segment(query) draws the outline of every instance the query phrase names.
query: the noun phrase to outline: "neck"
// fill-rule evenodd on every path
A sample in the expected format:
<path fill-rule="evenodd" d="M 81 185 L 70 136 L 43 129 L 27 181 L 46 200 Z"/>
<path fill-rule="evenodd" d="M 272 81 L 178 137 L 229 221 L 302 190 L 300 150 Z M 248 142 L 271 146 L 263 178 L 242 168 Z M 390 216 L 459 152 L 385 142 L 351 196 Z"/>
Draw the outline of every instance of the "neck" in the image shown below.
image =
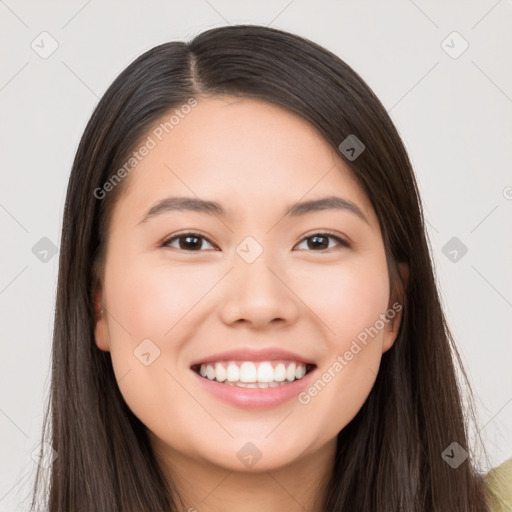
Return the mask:
<path fill-rule="evenodd" d="M 173 497 L 177 503 L 181 502 L 182 510 L 191 512 L 259 512 L 263 509 L 267 512 L 303 512 L 307 510 L 313 512 L 321 512 L 326 495 L 327 485 L 332 474 L 336 447 L 336 437 L 314 453 L 302 457 L 285 466 L 265 471 L 250 470 L 242 472 L 230 470 L 203 460 L 193 459 L 173 450 L 167 446 L 154 450 L 160 465 L 174 493 Z M 157 448 L 156 444 L 160 444 L 153 439 L 153 448 Z"/>

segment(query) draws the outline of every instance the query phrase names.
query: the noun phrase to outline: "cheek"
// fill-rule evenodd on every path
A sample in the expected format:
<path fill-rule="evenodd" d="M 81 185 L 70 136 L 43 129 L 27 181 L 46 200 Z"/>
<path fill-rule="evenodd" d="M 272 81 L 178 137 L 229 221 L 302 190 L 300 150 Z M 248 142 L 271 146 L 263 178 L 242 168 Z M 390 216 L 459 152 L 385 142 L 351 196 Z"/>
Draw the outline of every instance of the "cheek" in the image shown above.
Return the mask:
<path fill-rule="evenodd" d="M 387 309 L 389 296 L 389 285 L 387 269 L 385 259 L 374 257 L 359 261 L 353 260 L 345 265 L 320 267 L 314 272 L 309 272 L 307 280 L 302 280 L 300 296 L 304 297 L 304 301 L 317 316 L 321 320 L 326 338 L 330 340 L 331 348 L 338 352 L 346 350 L 352 339 L 374 326 L 379 319 L 379 315 L 385 313 Z"/>
<path fill-rule="evenodd" d="M 340 265 L 337 270 L 331 268 L 320 271 L 311 276 L 302 291 L 304 300 L 320 320 L 318 324 L 323 330 L 326 352 L 319 366 L 317 380 L 299 397 L 299 401 L 308 411 L 313 411 L 325 429 L 324 435 L 334 435 L 351 421 L 360 409 L 367 398 L 374 384 L 379 368 L 382 352 L 383 323 L 379 316 L 387 311 L 389 292 L 389 283 L 386 263 L 383 255 L 382 258 L 367 259 L 350 265 Z"/>
<path fill-rule="evenodd" d="M 179 387 L 172 379 L 166 369 L 181 380 L 185 371 L 183 363 L 183 349 L 201 323 L 199 315 L 205 293 L 218 279 L 205 265 L 179 264 L 145 259 L 141 257 L 132 259 L 125 257 L 122 266 L 111 267 L 107 283 L 109 311 L 112 315 L 109 319 L 110 349 L 114 371 L 118 380 L 127 374 L 122 389 L 126 394 L 127 401 L 138 410 L 144 410 L 151 414 L 146 402 L 138 403 L 141 396 L 157 396 L 165 389 L 181 394 Z M 148 353 L 146 360 L 155 361 L 146 366 L 139 358 Z M 131 394 L 129 383 L 138 383 Z"/>
<path fill-rule="evenodd" d="M 131 334 L 134 340 L 138 339 L 149 338 L 162 341 L 169 337 L 169 332 L 200 300 L 204 292 L 204 282 L 208 283 L 211 279 L 202 280 L 202 275 L 188 265 L 169 267 L 169 264 L 156 265 L 141 258 L 138 262 L 131 265 L 127 264 L 121 270 L 112 272 L 111 286 L 115 292 L 109 298 L 113 311 L 117 311 L 118 316 Z"/>
<path fill-rule="evenodd" d="M 181 321 L 199 300 L 204 291 L 194 278 L 190 269 L 185 271 L 175 268 L 170 270 L 148 262 L 141 258 L 136 262 L 125 257 L 122 266 L 111 266 L 105 285 L 109 307 L 109 331 L 111 343 L 110 349 L 113 367 L 120 391 L 129 408 L 147 427 L 159 429 L 164 433 L 172 430 L 171 424 L 167 424 L 168 418 L 163 411 L 171 404 L 178 409 L 191 408 L 190 397 L 179 384 L 184 379 L 175 366 L 182 344 L 182 327 L 187 321 Z M 143 356 L 149 353 L 145 363 Z M 181 435 L 185 438 L 187 434 L 183 431 Z"/>

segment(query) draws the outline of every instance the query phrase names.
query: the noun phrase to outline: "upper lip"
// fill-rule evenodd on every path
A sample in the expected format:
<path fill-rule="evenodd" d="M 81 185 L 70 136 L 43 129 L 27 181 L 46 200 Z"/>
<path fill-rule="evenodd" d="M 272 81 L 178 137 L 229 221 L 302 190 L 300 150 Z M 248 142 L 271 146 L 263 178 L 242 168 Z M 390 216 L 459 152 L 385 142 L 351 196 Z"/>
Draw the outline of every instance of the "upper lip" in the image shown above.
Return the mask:
<path fill-rule="evenodd" d="M 236 360 L 247 361 L 260 361 L 283 360 L 289 360 L 311 365 L 316 365 L 313 361 L 292 352 L 278 348 L 257 349 L 247 348 L 241 348 L 233 350 L 218 353 L 208 356 L 206 356 L 191 363 L 191 367 L 201 364 L 205 364 L 220 361 Z"/>

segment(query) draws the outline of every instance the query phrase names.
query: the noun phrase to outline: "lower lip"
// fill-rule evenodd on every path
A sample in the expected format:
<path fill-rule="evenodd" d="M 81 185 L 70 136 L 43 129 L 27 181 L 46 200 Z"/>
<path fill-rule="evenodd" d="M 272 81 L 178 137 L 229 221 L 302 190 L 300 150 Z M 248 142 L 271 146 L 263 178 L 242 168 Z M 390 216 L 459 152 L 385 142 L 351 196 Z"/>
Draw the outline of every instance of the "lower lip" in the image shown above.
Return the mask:
<path fill-rule="evenodd" d="M 278 406 L 298 396 L 310 383 L 315 372 L 316 368 L 303 377 L 290 383 L 270 388 L 244 388 L 236 386 L 231 386 L 216 382 L 203 377 L 191 370 L 194 375 L 198 378 L 205 389 L 221 399 L 231 404 L 241 408 L 252 410 L 266 409 Z"/>

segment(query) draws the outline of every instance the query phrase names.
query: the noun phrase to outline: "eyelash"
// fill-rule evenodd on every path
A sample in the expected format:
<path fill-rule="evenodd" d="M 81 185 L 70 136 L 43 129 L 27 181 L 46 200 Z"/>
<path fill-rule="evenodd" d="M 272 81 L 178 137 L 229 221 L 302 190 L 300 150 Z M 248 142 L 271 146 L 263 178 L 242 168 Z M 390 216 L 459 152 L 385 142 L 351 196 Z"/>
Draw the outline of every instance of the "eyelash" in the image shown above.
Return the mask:
<path fill-rule="evenodd" d="M 206 237 L 200 233 L 196 232 L 185 232 L 180 234 L 172 236 L 161 243 L 160 247 L 166 247 L 179 250 L 183 252 L 203 252 L 203 250 L 187 250 L 168 246 L 172 241 L 176 240 L 190 236 L 201 238 L 205 240 L 212 245 L 213 245 L 211 241 Z M 316 232 L 302 239 L 299 244 L 311 238 L 318 236 L 322 236 L 336 240 L 341 247 L 349 248 L 350 244 L 346 241 L 335 234 L 326 230 L 321 232 Z M 316 250 L 318 251 L 313 250 L 313 252 L 324 252 L 330 250 L 328 249 Z M 333 249 L 332 247 L 329 249 Z"/>

